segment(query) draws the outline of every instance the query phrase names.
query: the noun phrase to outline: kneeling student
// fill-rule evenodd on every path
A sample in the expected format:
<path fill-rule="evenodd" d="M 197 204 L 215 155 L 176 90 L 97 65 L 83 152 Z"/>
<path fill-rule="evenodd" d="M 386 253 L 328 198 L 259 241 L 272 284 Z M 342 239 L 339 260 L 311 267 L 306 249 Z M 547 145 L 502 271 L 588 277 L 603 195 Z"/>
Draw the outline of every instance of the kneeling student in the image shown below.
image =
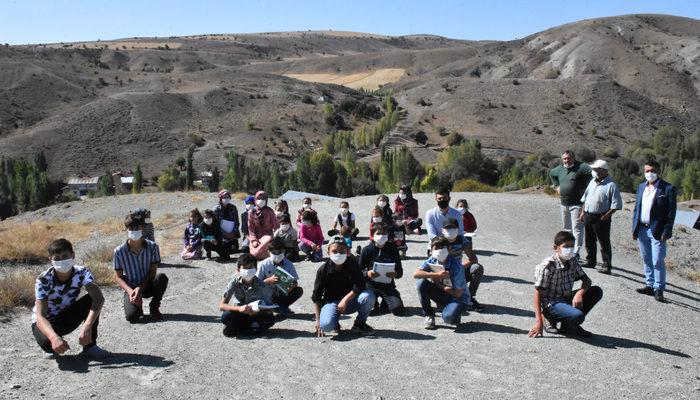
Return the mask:
<path fill-rule="evenodd" d="M 303 289 L 298 286 L 298 274 L 292 262 L 285 257 L 285 245 L 283 240 L 278 237 L 274 237 L 268 246 L 271 256 L 260 263 L 257 270 L 257 278 L 265 283 L 272 290 L 272 302 L 279 306 L 276 311 L 282 314 L 292 314 L 289 306 L 298 300 L 303 295 Z M 277 270 L 282 268 L 282 272 Z"/>
<path fill-rule="evenodd" d="M 535 291 L 534 296 L 535 324 L 528 334 L 531 338 L 542 334 L 543 326 L 548 333 L 561 333 L 584 337 L 589 337 L 593 335 L 581 327 L 586 316 L 602 297 L 603 291 L 599 286 L 592 286 L 592 280 L 588 277 L 575 257 L 575 237 L 569 231 L 561 231 L 554 236 L 554 254 L 543 261 L 535 270 Z M 573 285 L 576 280 L 582 280 L 581 289 L 573 290 Z M 557 330 L 557 323 L 561 323 L 561 327 Z"/>
<path fill-rule="evenodd" d="M 431 300 L 440 306 L 443 306 L 442 317 L 445 323 L 452 325 L 458 325 L 461 320 L 461 314 L 466 310 L 471 299 L 465 278 L 464 269 L 458 259 L 449 255 L 449 242 L 446 237 L 436 236 L 431 241 L 431 255 L 415 272 L 413 276 L 416 280 L 416 286 L 420 303 L 426 318 L 425 323 L 425 329 L 435 329 L 435 311 L 431 304 Z"/>
<path fill-rule="evenodd" d="M 382 302 L 378 311 L 386 310 L 397 316 L 404 314 L 405 308 L 403 302 L 397 289 L 394 280 L 399 279 L 403 276 L 403 271 L 399 251 L 394 243 L 388 241 L 388 227 L 383 223 L 378 223 L 373 225 L 372 230 L 373 239 L 367 246 L 362 249 L 359 262 L 363 273 L 367 280 L 367 284 L 373 291 L 377 299 L 381 298 Z M 375 263 L 386 264 L 394 264 L 394 270 L 386 272 L 383 277 L 380 272 L 375 271 Z"/>
<path fill-rule="evenodd" d="M 223 331 L 224 336 L 233 337 L 243 334 L 257 334 L 262 333 L 274 325 L 274 318 L 271 309 L 260 308 L 260 305 L 272 305 L 272 291 L 256 276 L 257 264 L 255 257 L 248 253 L 242 253 L 238 260 L 237 266 L 238 276 L 230 280 L 219 304 L 219 308 L 223 313 L 221 319 L 225 327 Z M 228 304 L 233 297 L 237 300 L 237 305 Z"/>
<path fill-rule="evenodd" d="M 449 254 L 459 260 L 462 260 L 462 253 L 468 256 L 462 263 L 465 270 L 465 278 L 469 285 L 470 299 L 471 303 L 468 308 L 471 311 L 475 311 L 479 312 L 483 311 L 483 306 L 477 301 L 475 297 L 484 273 L 484 269 L 482 265 L 478 263 L 469 243 L 466 236 L 459 235 L 457 219 L 452 218 L 447 218 L 443 223 L 443 227 L 441 235 L 446 237 L 449 242 L 448 248 Z"/>
<path fill-rule="evenodd" d="M 104 302 L 104 298 L 89 269 L 75 265 L 72 245 L 67 239 L 58 239 L 49 244 L 48 251 L 52 266 L 36 278 L 35 289 L 36 300 L 32 316 L 32 332 L 37 342 L 45 353 L 44 358 L 52 358 L 69 350 L 69 345 L 62 337 L 77 329 L 82 321 L 83 325 L 77 340 L 83 347 L 83 354 L 93 358 L 107 358 L 111 354 L 96 345 L 99 317 Z M 82 287 L 88 294 L 78 299 Z"/>
<path fill-rule="evenodd" d="M 165 274 L 156 272 L 161 261 L 159 247 L 156 243 L 142 238 L 143 220 L 139 215 L 129 214 L 124 222 L 128 237 L 126 242 L 114 249 L 113 264 L 115 271 L 115 280 L 124 293 L 123 305 L 126 319 L 131 323 L 137 322 L 143 315 L 143 298 L 153 297 L 149 305 L 150 315 L 153 320 L 163 319 L 160 310 L 161 301 L 168 284 L 168 278 Z"/>
<path fill-rule="evenodd" d="M 366 283 L 355 257 L 348 257 L 346 244 L 344 238 L 336 236 L 331 239 L 328 249 L 330 257 L 317 271 L 312 297 L 316 321 L 316 333 L 320 337 L 327 333 L 340 332 L 339 316 L 343 314 L 351 314 L 357 312 L 358 314 L 351 331 L 367 336 L 374 335 L 374 331 L 366 322 L 375 302 L 375 297 L 371 289 L 367 288 Z"/>

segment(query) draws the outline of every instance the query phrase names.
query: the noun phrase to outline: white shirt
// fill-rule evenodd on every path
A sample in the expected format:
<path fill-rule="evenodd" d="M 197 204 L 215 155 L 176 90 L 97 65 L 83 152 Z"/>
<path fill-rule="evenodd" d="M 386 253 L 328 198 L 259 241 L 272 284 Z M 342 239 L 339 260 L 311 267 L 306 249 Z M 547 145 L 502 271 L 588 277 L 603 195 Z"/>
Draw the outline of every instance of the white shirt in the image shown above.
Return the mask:
<path fill-rule="evenodd" d="M 640 222 L 644 224 L 650 224 L 650 216 L 651 210 L 657 189 L 658 185 L 658 179 L 654 184 L 650 186 L 647 184 L 644 191 L 642 196 Z"/>

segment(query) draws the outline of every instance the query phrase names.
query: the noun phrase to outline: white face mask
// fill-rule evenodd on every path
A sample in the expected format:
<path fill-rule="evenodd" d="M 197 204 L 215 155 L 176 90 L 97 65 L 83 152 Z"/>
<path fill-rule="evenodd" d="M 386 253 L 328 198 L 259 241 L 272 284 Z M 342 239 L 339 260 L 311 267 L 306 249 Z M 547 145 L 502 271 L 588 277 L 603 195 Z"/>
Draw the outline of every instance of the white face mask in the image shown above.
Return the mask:
<path fill-rule="evenodd" d="M 374 223 L 378 223 L 382 222 L 382 217 L 373 217 L 372 220 Z"/>
<path fill-rule="evenodd" d="M 279 263 L 285 258 L 285 254 L 283 253 L 275 255 L 276 254 L 271 254 L 271 258 L 274 263 Z"/>
<path fill-rule="evenodd" d="M 658 175 L 656 173 L 652 172 L 648 172 L 646 173 L 645 174 L 645 178 L 648 182 L 653 183 L 658 179 Z"/>
<path fill-rule="evenodd" d="M 152 222 L 151 218 L 147 218 L 144 220 L 146 224 L 150 224 Z"/>
<path fill-rule="evenodd" d="M 594 170 L 592 170 L 591 173 L 593 179 L 596 180 L 597 180 L 599 176 L 597 172 Z"/>
<path fill-rule="evenodd" d="M 284 215 L 283 211 L 277 211 L 276 210 L 275 215 L 278 217 Z"/>
<path fill-rule="evenodd" d="M 311 204 L 307 203 L 304 203 L 303 206 L 304 209 L 309 209 L 311 208 Z"/>
<path fill-rule="evenodd" d="M 386 243 L 388 240 L 388 236 L 386 235 L 375 235 L 374 237 L 374 241 L 377 246 L 379 247 L 383 247 Z"/>
<path fill-rule="evenodd" d="M 259 199 L 255 201 L 258 208 L 262 208 L 266 206 L 267 202 L 267 201 L 263 199 Z"/>
<path fill-rule="evenodd" d="M 461 213 L 459 214 L 464 215 L 466 213 L 467 209 L 462 207 L 458 207 L 457 210 Z"/>
<path fill-rule="evenodd" d="M 224 206 L 230 204 L 231 200 L 232 199 L 227 198 L 225 198 L 221 200 L 221 202 Z"/>
<path fill-rule="evenodd" d="M 304 226 L 309 227 L 310 227 L 314 224 L 310 221 L 305 220 L 302 222 Z"/>
<path fill-rule="evenodd" d="M 206 218 L 205 217 L 204 222 L 207 225 L 211 225 L 213 223 L 213 219 L 211 218 Z"/>
<path fill-rule="evenodd" d="M 250 210 L 253 206 L 252 204 L 246 204 L 245 206 L 246 210 Z"/>
<path fill-rule="evenodd" d="M 385 207 L 387 203 L 386 202 L 382 200 L 383 201 L 378 201 L 377 204 L 380 208 L 384 208 Z"/>
<path fill-rule="evenodd" d="M 58 272 L 62 273 L 66 273 L 69 272 L 74 265 L 75 263 L 73 258 L 68 259 L 55 261 L 57 260 L 52 260 L 52 265 L 54 269 Z"/>
<path fill-rule="evenodd" d="M 432 256 L 440 262 L 444 262 L 446 259 L 449 253 L 447 248 L 443 248 L 441 249 L 433 250 L 431 253 Z"/>
<path fill-rule="evenodd" d="M 399 197 L 401 200 L 405 200 L 407 197 L 408 196 L 404 193 L 399 193 Z"/>
<path fill-rule="evenodd" d="M 347 254 L 343 253 L 339 254 L 333 252 L 330 256 L 331 261 L 337 265 L 343 265 L 347 258 Z"/>
<path fill-rule="evenodd" d="M 567 261 L 571 259 L 575 256 L 575 249 L 572 247 L 565 247 L 561 249 L 560 254 L 561 259 Z"/>
<path fill-rule="evenodd" d="M 280 224 L 280 229 L 285 232 L 289 230 L 290 226 L 291 225 L 286 224 L 282 224 L 281 226 Z"/>
<path fill-rule="evenodd" d="M 249 268 L 247 269 L 241 269 L 239 273 L 243 280 L 247 282 L 251 282 L 255 276 L 257 272 L 255 268 Z"/>
<path fill-rule="evenodd" d="M 340 213 L 344 215 L 346 215 L 349 211 L 349 209 L 347 208 L 340 208 Z"/>
<path fill-rule="evenodd" d="M 136 241 L 142 238 L 142 231 L 140 230 L 138 231 L 127 231 L 128 238 L 134 241 Z"/>
<path fill-rule="evenodd" d="M 452 229 L 443 229 L 442 232 L 445 237 L 449 240 L 451 241 L 455 239 L 457 237 L 458 233 L 458 229 L 450 228 Z"/>

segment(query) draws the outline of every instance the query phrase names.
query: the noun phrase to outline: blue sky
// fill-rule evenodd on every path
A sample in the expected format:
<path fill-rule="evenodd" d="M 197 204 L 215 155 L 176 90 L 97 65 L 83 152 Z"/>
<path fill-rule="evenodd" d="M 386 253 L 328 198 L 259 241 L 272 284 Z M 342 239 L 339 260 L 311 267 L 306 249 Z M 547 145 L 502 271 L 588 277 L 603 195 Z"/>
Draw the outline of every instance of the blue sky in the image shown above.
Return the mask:
<path fill-rule="evenodd" d="M 232 1 L 200 0 L 196 1 L 128 0 L 109 1 L 103 0 L 0 0 L 0 43 L 23 44 L 123 38 L 137 36 L 171 36 L 210 33 L 236 33 L 303 30 L 345 30 L 392 35 L 428 33 L 461 39 L 487 39 L 510 40 L 566 23 L 589 18 L 636 13 L 659 13 L 700 18 L 700 0 L 645 0 L 515 1 L 448 1 L 378 0 L 272 1 L 250 0 Z"/>

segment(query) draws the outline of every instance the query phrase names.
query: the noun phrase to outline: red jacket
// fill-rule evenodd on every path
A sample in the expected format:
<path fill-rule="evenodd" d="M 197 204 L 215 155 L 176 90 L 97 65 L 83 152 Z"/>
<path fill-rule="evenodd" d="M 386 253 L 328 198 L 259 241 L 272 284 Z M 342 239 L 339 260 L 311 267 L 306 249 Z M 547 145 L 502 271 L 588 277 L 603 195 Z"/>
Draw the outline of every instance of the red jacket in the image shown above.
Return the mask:
<path fill-rule="evenodd" d="M 394 213 L 400 215 L 401 219 L 405 219 L 412 220 L 418 218 L 419 212 L 418 203 L 415 198 L 408 198 L 404 201 L 397 197 L 394 203 Z"/>
<path fill-rule="evenodd" d="M 464 231 L 468 233 L 472 233 L 476 231 L 477 227 L 477 223 L 475 217 L 468 211 L 466 211 L 462 216 L 463 225 L 464 227 Z"/>

